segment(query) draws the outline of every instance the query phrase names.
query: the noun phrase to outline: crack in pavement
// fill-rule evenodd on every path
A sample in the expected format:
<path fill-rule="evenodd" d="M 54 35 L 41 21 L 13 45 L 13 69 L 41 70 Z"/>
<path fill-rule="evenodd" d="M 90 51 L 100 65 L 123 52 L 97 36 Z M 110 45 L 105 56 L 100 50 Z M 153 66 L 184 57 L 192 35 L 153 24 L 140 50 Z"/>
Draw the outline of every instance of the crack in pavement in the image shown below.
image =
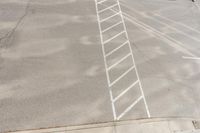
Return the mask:
<path fill-rule="evenodd" d="M 18 27 L 27 15 L 28 14 L 28 10 L 30 6 L 31 0 L 28 0 L 26 5 L 24 14 L 20 17 L 13 29 L 7 32 L 4 36 L 0 38 L 0 48 L 1 48 L 6 45 L 6 44 L 8 41 L 13 35 L 17 29 Z"/>

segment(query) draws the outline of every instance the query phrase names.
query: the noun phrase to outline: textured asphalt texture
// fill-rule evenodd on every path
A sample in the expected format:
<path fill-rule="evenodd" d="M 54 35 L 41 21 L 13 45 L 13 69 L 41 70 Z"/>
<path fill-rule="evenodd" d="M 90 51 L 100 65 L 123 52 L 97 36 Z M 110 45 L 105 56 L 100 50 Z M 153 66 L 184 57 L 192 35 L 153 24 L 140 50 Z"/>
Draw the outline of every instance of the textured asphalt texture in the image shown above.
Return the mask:
<path fill-rule="evenodd" d="M 18 0 L 8 0 L 4 1 L 0 1 L 0 67 L 0 132 L 61 126 L 79 125 L 93 123 L 106 122 L 113 121 L 113 116 L 110 98 L 105 71 L 95 7 L 95 1 L 91 0 Z M 121 0 L 121 5 L 130 41 L 138 71 L 151 116 L 152 117 L 179 117 L 200 118 L 200 60 L 188 59 L 182 57 L 200 57 L 200 9 L 189 0 L 170 0 L 166 1 L 158 0 Z M 140 103 L 122 118 L 122 120 L 148 118 L 143 103 Z M 121 110 L 128 106 L 132 98 L 136 99 L 134 91 L 125 96 L 119 104 Z"/>

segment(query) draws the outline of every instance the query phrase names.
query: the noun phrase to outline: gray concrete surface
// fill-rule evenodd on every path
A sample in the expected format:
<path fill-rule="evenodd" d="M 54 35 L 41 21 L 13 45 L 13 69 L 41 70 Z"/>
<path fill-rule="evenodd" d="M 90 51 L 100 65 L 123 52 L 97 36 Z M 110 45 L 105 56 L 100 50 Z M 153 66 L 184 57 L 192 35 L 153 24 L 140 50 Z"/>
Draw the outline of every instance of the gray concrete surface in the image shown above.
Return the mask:
<path fill-rule="evenodd" d="M 79 125 L 92 123 L 109 122 L 113 121 L 113 115 L 105 71 L 95 7 L 95 1 L 91 0 L 78 1 L 78 0 L 13 0 L 0 1 L 0 58 L 1 62 L 0 71 L 0 132 L 61 126 Z M 190 0 L 170 0 L 166 1 L 158 0 L 121 0 L 121 5 L 128 33 L 145 97 L 152 117 L 187 117 L 196 119 L 200 118 L 200 60 L 198 59 L 200 56 L 200 11 Z M 139 103 L 122 118 L 122 120 L 147 118 L 144 106 L 144 103 Z M 139 92 L 132 91 L 126 95 L 119 103 L 119 110 L 123 110 L 131 100 L 136 98 Z M 116 87 L 116 95 L 123 91 Z M 118 67 L 122 71 L 127 65 Z M 118 57 L 113 57 L 113 61 Z M 115 72 L 116 76 L 119 71 Z"/>
<path fill-rule="evenodd" d="M 36 130 L 32 130 L 15 132 L 10 132 L 13 133 L 60 133 L 125 133 L 123 132 L 130 133 L 199 133 L 200 131 L 199 129 L 195 129 L 193 123 L 192 125 L 192 120 L 188 119 L 156 119 L 152 120 L 148 119 L 150 120 L 136 120 L 116 122 L 115 124 L 111 123 L 106 123 L 89 125 L 81 126 L 68 127 L 52 128 Z"/>
<path fill-rule="evenodd" d="M 4 35 L 15 27 L 15 30 L 9 38 L 7 36 L 1 43 L 1 47 L 0 92 L 0 132 L 4 131 L 26 129 L 44 127 L 50 127 L 107 121 L 112 120 L 112 115 L 109 96 L 105 76 L 101 50 L 99 43 L 99 34 L 96 19 L 94 1 L 71 1 L 61 0 L 57 1 L 51 0 L 29 1 L 29 7 L 26 9 L 28 1 L 20 1 L 12 0 L 10 1 L 0 1 L 1 11 L 1 23 L 5 24 L 1 31 L 5 30 Z M 21 20 L 21 16 L 24 16 L 26 11 L 26 16 Z M 20 24 L 16 25 L 20 20 Z"/>

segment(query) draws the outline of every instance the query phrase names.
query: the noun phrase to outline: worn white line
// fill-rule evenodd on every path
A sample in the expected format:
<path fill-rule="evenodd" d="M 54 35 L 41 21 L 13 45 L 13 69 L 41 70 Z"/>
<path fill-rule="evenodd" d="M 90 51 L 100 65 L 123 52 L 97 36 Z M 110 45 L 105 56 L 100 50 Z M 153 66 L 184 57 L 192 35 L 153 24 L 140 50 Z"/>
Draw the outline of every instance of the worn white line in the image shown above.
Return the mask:
<path fill-rule="evenodd" d="M 131 56 L 131 53 L 130 53 L 126 55 L 115 63 L 107 68 L 107 71 L 109 71 L 116 66 L 125 60 L 130 56 Z"/>
<path fill-rule="evenodd" d="M 115 80 L 112 82 L 111 83 L 109 86 L 110 87 L 114 85 L 116 83 L 126 75 L 132 70 L 136 67 L 133 66 L 130 68 L 120 76 Z"/>
<path fill-rule="evenodd" d="M 103 33 L 117 26 L 123 22 L 121 21 L 109 27 L 102 31 L 102 33 Z"/>
<path fill-rule="evenodd" d="M 182 23 L 178 22 L 175 21 L 166 17 L 164 17 L 158 14 L 159 13 L 154 13 L 154 15 L 166 20 L 175 24 L 180 25 L 190 30 L 194 31 L 199 34 L 200 34 L 200 31 L 197 30 Z"/>
<path fill-rule="evenodd" d="M 160 38 L 164 40 L 162 41 L 166 41 L 170 46 L 179 50 L 186 54 L 188 54 L 188 55 L 196 57 L 196 56 L 183 46 L 183 42 L 182 44 L 181 42 L 174 39 L 168 36 L 167 36 L 153 28 L 148 25 L 147 25 L 142 22 L 138 20 L 137 20 L 131 16 L 126 13 L 123 12 L 124 16 L 125 14 L 124 18 L 133 24 L 138 26 L 143 29 L 145 30 L 143 31 L 148 31 Z M 194 29 L 190 29 L 195 31 L 198 32 L 200 32 Z M 114 12 L 118 12 L 117 11 L 110 9 Z M 180 23 L 180 25 L 185 25 L 181 23 Z M 177 45 L 178 44 L 180 45 Z"/>
<path fill-rule="evenodd" d="M 105 12 L 105 11 L 114 7 L 118 5 L 116 4 L 114 4 L 110 6 L 99 11 L 98 12 L 100 13 Z"/>
<path fill-rule="evenodd" d="M 106 18 L 100 20 L 100 23 L 102 23 L 116 16 L 120 14 L 120 12 L 118 12 Z"/>
<path fill-rule="evenodd" d="M 182 56 L 183 59 L 189 59 L 196 60 L 200 60 L 200 57 L 190 57 Z"/>
<path fill-rule="evenodd" d="M 142 22 L 138 20 L 137 20 L 131 16 L 125 13 L 122 13 L 125 15 L 125 19 L 132 23 L 133 24 L 138 26 L 148 31 L 152 31 L 150 32 L 161 38 L 162 40 L 167 42 L 170 46 L 179 50 L 186 54 L 190 55 L 191 56 L 196 56 L 188 50 L 183 46 L 184 44 L 179 41 L 176 40 L 170 37 L 165 35 L 159 31 L 157 31 L 157 30 L 153 28 L 148 25 L 147 25 Z"/>
<path fill-rule="evenodd" d="M 118 116 L 117 119 L 118 120 L 119 120 L 126 114 L 138 103 L 143 99 L 143 96 L 140 96 L 137 100 L 132 103 L 126 110 L 125 108 L 125 111 Z"/>
<path fill-rule="evenodd" d="M 126 32 L 124 31 L 123 31 L 119 33 L 110 38 L 103 42 L 103 44 L 105 44 L 111 41 L 122 34 Z"/>
<path fill-rule="evenodd" d="M 114 49 L 108 53 L 107 52 L 106 57 L 110 56 L 112 54 L 127 44 L 128 44 L 128 41 L 125 42 L 121 45 Z"/>
<path fill-rule="evenodd" d="M 142 22 L 129 15 L 128 14 L 123 12 L 124 16 L 125 14 L 125 19 L 132 23 L 133 24 L 137 25 L 143 29 L 147 30 L 148 31 L 149 31 L 162 39 L 164 40 L 162 41 L 166 41 L 170 46 L 179 50 L 186 54 L 191 55 L 189 56 L 194 56 L 194 57 L 196 56 L 183 46 L 184 44 L 181 42 L 176 40 L 169 36 L 167 36 L 161 32 L 150 26 L 145 24 L 145 23 Z M 178 44 L 180 45 L 177 45 Z"/>
<path fill-rule="evenodd" d="M 141 82 L 138 71 L 136 65 L 135 60 L 133 54 L 132 47 L 131 49 L 130 41 L 129 41 L 129 45 L 132 55 L 133 62 L 135 66 L 136 74 L 139 81 L 140 90 L 142 94 L 142 96 L 144 100 L 145 108 L 146 108 L 147 116 L 150 118 L 151 117 L 148 105 L 147 106 L 146 98 L 145 97 L 143 88 Z M 128 39 L 129 40 L 129 35 L 128 37 L 127 29 L 125 23 L 123 14 L 121 13 L 121 17 L 123 22 L 124 28 L 126 32 L 126 35 Z M 120 0 L 117 0 L 119 7 L 120 11 L 122 12 L 121 7 L 119 1 Z"/>
<path fill-rule="evenodd" d="M 186 36 L 194 40 L 199 42 L 200 40 L 200 39 L 196 38 L 197 37 L 192 36 L 188 33 L 186 33 L 168 24 L 160 20 L 153 18 L 155 17 L 149 16 L 147 17 L 153 20 L 153 21 L 157 21 L 157 22 L 170 28 L 177 32 Z M 124 4 L 120 4 L 132 11 L 136 12 L 138 14 L 143 15 L 141 16 L 145 17 L 144 14 L 143 14 L 132 8 L 131 8 L 128 6 Z M 164 19 L 165 19 L 166 21 L 167 19 L 164 18 L 166 17 L 163 17 L 158 14 L 154 14 L 154 15 Z M 171 23 L 177 23 L 172 21 L 173 20 L 168 20 L 169 21 L 173 22 Z M 192 29 L 187 26 L 188 29 L 192 30 L 194 29 Z M 195 31 L 197 31 L 196 29 Z M 199 34 L 199 31 L 198 32 Z"/>
<path fill-rule="evenodd" d="M 139 83 L 139 80 L 136 81 L 127 88 L 115 98 L 114 98 L 113 102 L 115 102 L 124 95 L 133 87 L 138 83 Z"/>
<path fill-rule="evenodd" d="M 100 17 L 98 13 L 98 9 L 97 0 L 95 0 L 96 9 L 97 17 L 98 25 L 100 34 L 100 38 L 102 46 L 103 57 L 104 61 L 105 69 L 107 68 L 106 58 L 105 55 L 105 51 L 103 43 L 103 37 L 101 33 L 101 32 Z M 116 111 L 115 106 L 113 102 L 113 95 L 111 90 L 112 89 L 108 87 L 110 96 L 111 104 L 113 113 L 113 117 L 115 121 L 117 117 L 116 115 Z M 106 73 L 106 74 L 108 86 L 110 85 L 110 80 L 109 75 L 107 70 Z"/>

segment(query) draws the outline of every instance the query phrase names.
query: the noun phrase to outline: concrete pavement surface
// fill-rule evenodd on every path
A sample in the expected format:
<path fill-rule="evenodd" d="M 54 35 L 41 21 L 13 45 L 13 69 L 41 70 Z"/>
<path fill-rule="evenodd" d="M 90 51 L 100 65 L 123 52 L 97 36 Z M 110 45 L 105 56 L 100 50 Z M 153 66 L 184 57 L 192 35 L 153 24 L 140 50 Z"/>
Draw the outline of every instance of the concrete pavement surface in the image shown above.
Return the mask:
<path fill-rule="evenodd" d="M 73 126 L 100 123 L 114 123 L 121 121 L 133 120 L 147 118 L 169 118 L 173 117 L 199 119 L 200 115 L 200 24 L 200 18 L 199 1 L 193 3 L 189 0 L 119 0 L 49 0 L 0 0 L 0 74 L 0 132 L 56 127 Z"/>
<path fill-rule="evenodd" d="M 88 125 L 82 126 L 66 127 L 54 128 L 35 130 L 22 131 L 14 132 L 10 132 L 13 133 L 125 133 L 123 132 L 130 133 L 200 133 L 200 131 L 199 129 L 195 129 L 191 119 L 159 119 L 149 120 L 151 119 L 145 120 L 146 119 L 143 120 L 138 120 L 134 121 L 134 120 L 116 122 L 114 123 L 107 123 Z"/>

